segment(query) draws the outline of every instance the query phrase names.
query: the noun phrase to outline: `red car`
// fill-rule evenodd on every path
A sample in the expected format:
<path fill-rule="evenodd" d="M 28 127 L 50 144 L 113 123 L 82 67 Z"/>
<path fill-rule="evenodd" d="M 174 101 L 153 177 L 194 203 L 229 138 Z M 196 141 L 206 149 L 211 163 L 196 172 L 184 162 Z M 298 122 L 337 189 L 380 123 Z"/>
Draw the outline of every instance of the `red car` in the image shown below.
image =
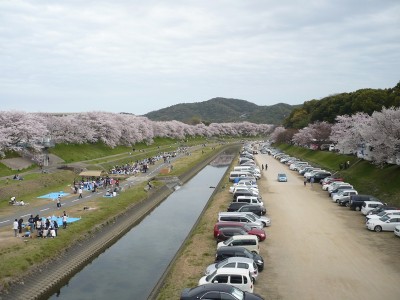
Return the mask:
<path fill-rule="evenodd" d="M 260 229 L 251 228 L 250 226 L 244 223 L 236 222 L 229 222 L 226 221 L 222 222 L 217 222 L 214 226 L 214 237 L 217 238 L 219 234 L 219 229 L 223 227 L 233 227 L 237 226 L 240 227 L 245 230 L 248 234 L 255 235 L 257 236 L 259 241 L 262 241 L 266 239 L 266 234 L 264 230 Z"/>

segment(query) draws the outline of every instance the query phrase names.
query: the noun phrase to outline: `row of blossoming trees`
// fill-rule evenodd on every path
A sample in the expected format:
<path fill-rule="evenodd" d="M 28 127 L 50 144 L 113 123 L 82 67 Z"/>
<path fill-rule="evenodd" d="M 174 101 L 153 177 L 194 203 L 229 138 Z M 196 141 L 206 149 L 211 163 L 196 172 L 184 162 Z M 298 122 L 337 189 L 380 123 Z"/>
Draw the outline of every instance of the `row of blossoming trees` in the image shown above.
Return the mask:
<path fill-rule="evenodd" d="M 63 114 L 30 113 L 18 111 L 0 111 L 0 154 L 4 155 L 6 151 L 21 151 L 24 145 L 29 144 L 35 151 L 40 149 L 38 142 L 49 136 L 55 143 L 78 144 L 102 142 L 112 148 L 119 145 L 131 146 L 141 142 L 152 143 L 154 138 L 161 137 L 167 137 L 175 139 L 181 139 L 198 136 L 205 137 L 238 136 L 246 136 L 269 135 L 274 127 L 268 124 L 256 124 L 247 122 L 237 123 L 213 123 L 208 126 L 203 124 L 191 125 L 176 121 L 152 121 L 145 117 L 128 114 L 121 114 L 102 112 L 94 112 Z"/>
<path fill-rule="evenodd" d="M 400 108 L 383 108 L 382 111 L 375 111 L 370 115 L 360 112 L 349 116 L 347 115 L 337 116 L 334 124 L 323 122 L 316 122 L 307 126 L 299 130 L 292 130 L 277 126 L 271 136 L 272 140 L 280 142 L 291 142 L 298 145 L 307 147 L 316 141 L 329 142 L 335 143 L 337 149 L 347 149 L 347 152 L 356 152 L 367 147 L 370 152 L 370 160 L 377 164 L 388 163 L 393 163 L 396 159 L 400 159 Z"/>

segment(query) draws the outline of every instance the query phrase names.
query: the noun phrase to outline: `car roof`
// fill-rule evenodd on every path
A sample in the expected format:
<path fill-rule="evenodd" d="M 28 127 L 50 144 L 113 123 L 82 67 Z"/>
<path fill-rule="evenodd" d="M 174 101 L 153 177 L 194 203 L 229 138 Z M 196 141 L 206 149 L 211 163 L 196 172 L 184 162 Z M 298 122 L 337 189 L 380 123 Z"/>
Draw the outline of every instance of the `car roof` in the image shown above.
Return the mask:
<path fill-rule="evenodd" d="M 250 239 L 258 239 L 256 235 L 249 235 L 245 234 L 247 235 L 237 235 L 230 237 L 234 240 Z"/>
<path fill-rule="evenodd" d="M 243 262 L 253 264 L 254 262 L 254 260 L 250 258 L 246 257 L 239 257 L 233 256 L 235 257 L 229 257 L 226 259 L 222 261 L 231 262 Z"/>
<path fill-rule="evenodd" d="M 204 293 L 208 291 L 216 291 L 229 292 L 233 289 L 235 289 L 236 288 L 228 284 L 222 283 L 208 283 L 203 285 L 202 285 L 192 288 L 188 288 L 184 290 L 185 296 L 193 297 L 199 293 L 202 292 Z"/>
<path fill-rule="evenodd" d="M 216 269 L 216 274 L 230 274 L 245 275 L 250 276 L 249 271 L 248 269 L 238 268 L 232 268 L 228 267 L 226 268 L 220 268 Z"/>

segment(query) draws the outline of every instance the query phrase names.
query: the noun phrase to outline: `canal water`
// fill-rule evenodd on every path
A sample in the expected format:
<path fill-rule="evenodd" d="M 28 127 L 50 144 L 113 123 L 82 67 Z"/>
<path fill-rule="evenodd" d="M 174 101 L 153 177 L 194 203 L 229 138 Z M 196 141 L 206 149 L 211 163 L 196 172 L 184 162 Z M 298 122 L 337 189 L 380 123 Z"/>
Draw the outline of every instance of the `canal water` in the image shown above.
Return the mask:
<path fill-rule="evenodd" d="M 95 259 L 78 273 L 63 287 L 48 299 L 54 299 L 89 300 L 116 299 L 120 300 L 129 299 L 143 300 L 147 298 L 187 236 L 225 172 L 227 167 L 219 167 L 207 166 L 182 187 L 178 189 L 166 199 L 137 225 L 112 246 Z"/>

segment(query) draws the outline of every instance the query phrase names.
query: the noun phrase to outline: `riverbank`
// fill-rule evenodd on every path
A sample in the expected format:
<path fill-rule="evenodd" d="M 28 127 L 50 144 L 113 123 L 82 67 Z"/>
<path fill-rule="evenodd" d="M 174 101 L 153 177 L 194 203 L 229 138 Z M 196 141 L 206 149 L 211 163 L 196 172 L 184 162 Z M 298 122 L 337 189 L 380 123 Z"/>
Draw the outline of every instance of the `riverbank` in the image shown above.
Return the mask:
<path fill-rule="evenodd" d="M 103 223 L 99 224 L 91 230 L 82 238 L 77 241 L 59 256 L 41 265 L 33 270 L 27 275 L 10 285 L 9 292 L 1 295 L 2 299 L 38 299 L 56 291 L 57 287 L 66 282 L 70 276 L 89 262 L 137 223 L 150 211 L 159 203 L 173 191 L 165 185 L 158 188 L 150 190 L 146 198 L 131 206 L 112 218 Z M 234 146 L 230 145 L 226 145 L 205 154 L 200 159 L 201 161 L 192 166 L 184 172 L 177 176 L 183 184 L 192 177 L 219 154 Z M 36 279 L 40 277 L 40 282 Z M 186 167 L 190 164 L 185 163 Z"/>

